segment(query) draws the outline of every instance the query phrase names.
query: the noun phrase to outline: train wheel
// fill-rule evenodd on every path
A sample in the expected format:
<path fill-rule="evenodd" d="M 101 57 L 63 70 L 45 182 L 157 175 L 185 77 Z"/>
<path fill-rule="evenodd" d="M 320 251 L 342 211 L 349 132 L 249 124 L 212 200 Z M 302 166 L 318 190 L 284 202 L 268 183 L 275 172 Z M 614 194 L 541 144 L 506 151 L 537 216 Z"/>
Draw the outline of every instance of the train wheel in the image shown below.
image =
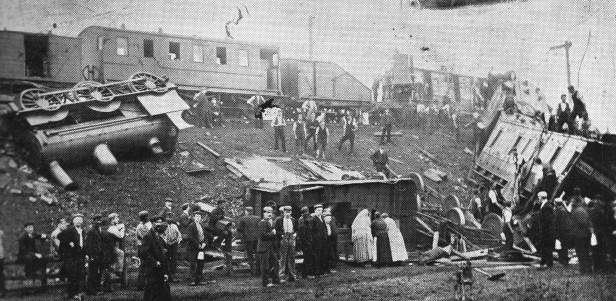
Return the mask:
<path fill-rule="evenodd" d="M 62 100 L 56 95 L 48 95 L 42 96 L 40 95 L 47 92 L 43 89 L 37 88 L 32 88 L 23 91 L 20 93 L 19 104 L 21 108 L 25 110 L 36 109 L 40 109 L 48 111 L 55 111 L 59 109 L 62 104 Z"/>
<path fill-rule="evenodd" d="M 133 92 L 144 92 L 151 91 L 159 93 L 165 93 L 168 89 L 166 84 L 166 80 L 162 78 L 149 73 L 143 72 L 138 72 L 130 76 L 129 80 L 131 81 L 129 85 Z"/>
<path fill-rule="evenodd" d="M 83 81 L 76 84 L 73 89 L 73 99 L 79 102 L 84 101 L 88 101 L 109 102 L 114 98 L 112 94 L 107 91 L 106 89 L 102 88 L 102 84 L 94 81 Z"/>

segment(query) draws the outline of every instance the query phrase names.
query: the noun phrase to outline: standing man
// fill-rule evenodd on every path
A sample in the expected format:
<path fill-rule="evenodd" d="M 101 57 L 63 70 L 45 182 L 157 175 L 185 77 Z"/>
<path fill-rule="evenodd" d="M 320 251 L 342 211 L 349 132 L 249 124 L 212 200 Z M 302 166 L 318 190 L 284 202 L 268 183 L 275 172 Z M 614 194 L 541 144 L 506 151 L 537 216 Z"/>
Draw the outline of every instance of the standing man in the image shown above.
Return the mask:
<path fill-rule="evenodd" d="M 143 243 L 139 251 L 139 256 L 143 262 L 145 278 L 144 301 L 166 301 L 171 300 L 169 281 L 167 254 L 163 237 L 166 230 L 166 226 L 163 217 L 157 216 L 153 221 L 153 226 L 143 238 Z"/>
<path fill-rule="evenodd" d="M 175 277 L 177 269 L 177 264 L 178 248 L 180 243 L 182 239 L 182 234 L 179 229 L 177 224 L 173 218 L 169 214 L 166 218 L 167 226 L 162 236 L 167 250 L 167 255 L 168 263 L 167 261 L 168 273 L 169 278 L 167 282 L 172 283 L 177 282 Z"/>
<path fill-rule="evenodd" d="M 602 201 L 602 195 L 597 194 L 589 205 L 588 211 L 596 239 L 597 244 L 592 247 L 592 257 L 593 267 L 595 272 L 606 271 L 606 249 L 608 237 L 608 220 L 607 211 Z"/>
<path fill-rule="evenodd" d="M 327 126 L 326 127 L 326 122 L 327 121 L 323 120 L 319 122 L 319 125 L 316 130 L 315 137 L 316 135 L 317 145 L 316 158 L 320 158 L 325 159 L 325 152 L 329 139 L 329 130 Z"/>
<path fill-rule="evenodd" d="M 350 146 L 349 150 L 349 154 L 353 153 L 355 136 L 355 132 L 357 129 L 357 122 L 350 111 L 348 111 L 344 119 L 343 128 L 343 136 L 340 140 L 338 147 L 338 151 L 341 151 L 342 145 L 345 141 L 349 140 Z"/>
<path fill-rule="evenodd" d="M 291 216 L 292 210 L 292 206 L 283 206 L 283 216 L 275 221 L 275 227 L 278 237 L 279 242 L 280 240 L 280 266 L 279 277 L 283 282 L 284 275 L 288 276 L 287 280 L 291 282 L 296 280 L 295 258 L 296 252 L 297 221 Z"/>
<path fill-rule="evenodd" d="M 271 287 L 276 284 L 280 283 L 278 269 L 278 256 L 276 248 L 276 232 L 272 218 L 273 208 L 268 206 L 263 208 L 263 219 L 258 224 L 259 237 L 257 249 L 261 262 L 260 265 L 262 281 L 262 285 L 265 287 Z M 272 282 L 269 281 L 271 277 Z"/>
<path fill-rule="evenodd" d="M 202 219 L 205 214 L 202 210 L 194 212 L 193 223 L 190 224 L 187 230 L 187 258 L 190 263 L 193 279 L 192 286 L 200 285 L 203 274 L 203 268 L 205 257 L 205 253 L 204 253 L 207 243 L 211 237 L 211 234 L 202 226 Z"/>
<path fill-rule="evenodd" d="M 382 118 L 381 123 L 383 127 L 381 135 L 381 139 L 380 144 L 383 145 L 385 140 L 385 136 L 387 139 L 387 143 L 391 143 L 391 131 L 394 120 L 393 116 L 391 114 L 389 109 L 386 109 L 385 112 L 384 116 Z"/>
<path fill-rule="evenodd" d="M 307 99 L 302 105 L 302 112 L 304 113 L 307 120 L 314 120 L 315 117 L 316 119 L 316 114 L 318 110 L 318 108 L 316 102 L 312 99 Z"/>
<path fill-rule="evenodd" d="M 164 199 L 164 205 L 159 212 L 157 216 L 160 216 L 164 218 L 170 217 L 174 219 L 175 215 L 173 211 L 173 202 L 172 198 L 168 197 Z"/>
<path fill-rule="evenodd" d="M 301 208 L 301 216 L 298 221 L 297 234 L 298 232 L 297 243 L 297 247 L 301 250 L 303 254 L 302 277 L 312 279 L 314 278 L 314 258 L 312 242 L 311 226 L 312 222 L 312 218 L 309 211 L 308 207 L 305 206 Z"/>
<path fill-rule="evenodd" d="M 573 108 L 570 117 L 571 123 L 574 123 L 576 117 L 582 118 L 584 120 L 588 120 L 588 114 L 587 112 L 585 103 L 582 101 L 582 97 L 578 90 L 575 89 L 571 84 L 568 88 L 573 104 Z"/>
<path fill-rule="evenodd" d="M 373 153 L 370 157 L 377 172 L 383 176 L 386 179 L 396 176 L 391 169 L 388 164 L 388 153 L 384 150 L 382 146 L 379 146 L 378 150 Z"/>
<path fill-rule="evenodd" d="M 274 138 L 275 142 L 274 149 L 277 150 L 279 149 L 279 141 L 281 144 L 283 152 L 287 152 L 286 151 L 285 130 L 286 122 L 283 115 L 283 109 L 276 107 L 274 109 L 274 117 L 272 120 L 271 125 L 274 130 Z"/>
<path fill-rule="evenodd" d="M 306 140 L 307 132 L 306 123 L 304 120 L 303 114 L 299 113 L 296 120 L 293 124 L 293 130 L 295 141 L 295 146 L 297 156 L 304 154 L 306 150 Z"/>
<path fill-rule="evenodd" d="M 261 111 L 261 106 L 265 101 L 266 100 L 262 96 L 257 94 L 248 99 L 247 103 L 253 108 L 253 112 L 255 117 L 255 122 L 254 124 L 256 129 L 263 129 L 263 121 Z"/>
<path fill-rule="evenodd" d="M 558 132 L 563 132 L 562 128 L 564 124 L 567 124 L 569 132 L 570 131 L 572 131 L 573 123 L 572 125 L 571 118 L 571 110 L 568 102 L 567 101 L 567 97 L 564 93 L 561 96 L 561 101 L 558 105 L 557 112 L 557 122 L 556 127 Z"/>
<path fill-rule="evenodd" d="M 328 257 L 327 242 L 327 228 L 324 220 L 323 213 L 323 205 L 319 204 L 314 206 L 314 215 L 312 219 L 312 223 L 311 230 L 313 253 L 314 265 L 314 270 L 315 276 L 323 275 L 326 271 Z"/>
<path fill-rule="evenodd" d="M 110 221 L 110 225 L 107 230 L 110 235 L 110 237 L 113 241 L 113 246 L 115 257 L 115 263 L 113 263 L 113 269 L 118 276 L 122 275 L 124 268 L 124 260 L 125 256 L 124 247 L 124 239 L 126 232 L 124 224 L 120 222 L 119 213 L 112 213 L 108 215 Z"/>
<path fill-rule="evenodd" d="M 192 220 L 190 204 L 189 203 L 185 203 L 181 205 L 182 212 L 178 220 L 179 224 L 179 228 L 182 233 L 185 234 L 186 232 L 187 227 L 191 224 Z"/>
<path fill-rule="evenodd" d="M 81 294 L 85 277 L 85 261 L 86 257 L 84 245 L 85 245 L 86 234 L 83 228 L 83 215 L 78 213 L 73 215 L 72 221 L 72 225 L 58 235 L 60 242 L 60 253 L 63 263 L 63 267 L 67 280 L 67 291 L 68 297 L 77 300 L 81 300 Z"/>
<path fill-rule="evenodd" d="M 66 218 L 62 217 L 58 221 L 56 228 L 51 232 L 50 237 L 51 240 L 53 244 L 54 250 L 58 250 L 60 243 L 58 236 L 61 232 L 65 230 L 69 225 L 69 224 Z"/>
<path fill-rule="evenodd" d="M 594 233 L 589 215 L 583 200 L 579 199 L 573 199 L 572 222 L 572 232 L 576 254 L 578 256 L 580 273 L 584 274 L 592 272 L 592 264 L 590 256 L 591 238 Z"/>
<path fill-rule="evenodd" d="M 313 115 L 309 115 L 309 116 L 306 123 L 307 129 L 306 146 L 308 146 L 308 142 L 312 137 L 313 143 L 313 151 L 316 151 L 317 147 L 317 143 L 316 132 L 319 125 L 319 122 L 316 117 L 316 111 L 313 118 Z"/>
<path fill-rule="evenodd" d="M 540 267 L 550 268 L 553 266 L 554 236 L 554 211 L 552 206 L 549 202 L 547 194 L 544 190 L 538 193 L 538 201 L 540 202 L 539 219 L 539 235 L 540 239 L 539 243 L 541 258 Z"/>
<path fill-rule="evenodd" d="M 565 203 L 560 197 L 555 199 L 554 218 L 555 247 L 558 252 L 558 262 L 566 266 L 569 262 L 568 249 L 573 248 L 573 242 L 572 229 L 573 225 L 571 213 L 572 211 L 572 207 L 569 198 Z"/>
<path fill-rule="evenodd" d="M 19 249 L 18 256 L 19 261 L 24 264 L 25 272 L 26 277 L 31 279 L 34 281 L 37 272 L 45 268 L 45 260 L 42 249 L 41 240 L 47 239 L 45 234 L 38 234 L 34 232 L 34 226 L 32 222 L 29 222 L 24 225 L 24 234 L 18 239 L 18 245 Z"/>
<path fill-rule="evenodd" d="M 325 214 L 324 219 L 327 231 L 327 258 L 326 272 L 331 273 L 336 273 L 337 262 L 338 260 L 337 246 L 338 238 L 338 229 L 335 221 L 330 211 Z"/>
<path fill-rule="evenodd" d="M 240 217 L 238 221 L 237 232 L 239 233 L 242 240 L 245 246 L 247 259 L 252 274 L 256 276 L 259 271 L 257 262 L 255 261 L 255 257 L 259 235 L 258 237 L 258 226 L 260 219 L 259 217 L 253 214 L 253 207 L 248 206 L 245 207 L 244 216 Z"/>
<path fill-rule="evenodd" d="M 88 231 L 85 244 L 86 254 L 88 257 L 88 268 L 87 287 L 86 294 L 92 296 L 101 294 L 101 278 L 103 273 L 104 261 L 104 245 L 102 233 L 102 215 L 97 215 L 93 217 L 92 228 Z"/>
<path fill-rule="evenodd" d="M 136 228 L 137 242 L 138 246 L 142 245 L 143 239 L 152 228 L 152 224 L 149 219 L 149 212 L 144 210 L 139 212 L 138 214 L 140 222 Z M 142 262 L 139 267 L 139 271 L 137 281 L 137 290 L 142 290 L 145 284 L 144 273 L 144 267 Z"/>

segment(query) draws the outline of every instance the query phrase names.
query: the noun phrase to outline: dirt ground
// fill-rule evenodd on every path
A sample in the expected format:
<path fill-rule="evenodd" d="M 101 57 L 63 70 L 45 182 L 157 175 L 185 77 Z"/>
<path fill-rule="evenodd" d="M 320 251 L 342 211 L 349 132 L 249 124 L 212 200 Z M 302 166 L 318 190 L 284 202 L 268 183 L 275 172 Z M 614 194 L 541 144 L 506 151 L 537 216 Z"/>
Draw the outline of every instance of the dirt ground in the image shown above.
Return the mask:
<path fill-rule="evenodd" d="M 260 279 L 252 277 L 245 271 L 239 271 L 230 276 L 224 276 L 216 272 L 209 274 L 208 279 L 215 279 L 216 283 L 191 288 L 185 284 L 173 284 L 171 289 L 174 300 L 244 300 L 248 301 L 273 300 L 354 300 L 454 300 L 454 267 L 448 266 L 431 267 L 414 265 L 384 268 L 358 267 L 341 264 L 337 272 L 314 280 L 301 279 L 292 283 L 286 283 L 270 288 L 261 288 Z M 614 300 L 616 293 L 616 275 L 578 275 L 576 265 L 567 267 L 555 266 L 552 270 L 539 271 L 534 268 L 507 270 L 505 278 L 496 282 L 487 281 L 480 273 L 474 273 L 475 282 L 468 296 L 476 300 Z M 131 290 L 119 290 L 113 293 L 97 297 L 89 297 L 88 300 L 140 300 L 143 293 Z M 42 295 L 31 295 L 24 298 L 11 297 L 6 300 L 62 300 L 62 293 L 57 291 Z"/>

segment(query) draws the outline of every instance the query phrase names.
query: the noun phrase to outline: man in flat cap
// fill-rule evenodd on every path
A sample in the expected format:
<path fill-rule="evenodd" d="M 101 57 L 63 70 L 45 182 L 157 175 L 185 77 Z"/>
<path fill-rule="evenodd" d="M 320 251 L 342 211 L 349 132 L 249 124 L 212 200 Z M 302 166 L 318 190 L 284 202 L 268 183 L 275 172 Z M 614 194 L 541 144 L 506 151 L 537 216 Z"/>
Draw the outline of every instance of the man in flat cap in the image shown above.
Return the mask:
<path fill-rule="evenodd" d="M 116 261 L 113 264 L 113 269 L 118 276 L 121 276 L 124 268 L 124 259 L 125 255 L 124 248 L 124 239 L 126 232 L 125 226 L 120 220 L 119 214 L 114 212 L 109 214 L 108 217 L 110 224 L 106 231 L 110 234 L 110 237 L 113 241 L 113 247 Z"/>
<path fill-rule="evenodd" d="M 258 235 L 258 229 L 257 229 L 260 218 L 253 214 L 254 210 L 253 207 L 247 206 L 244 211 L 244 216 L 240 217 L 238 221 L 237 231 L 240 235 L 246 249 L 246 254 L 248 263 L 250 267 L 251 273 L 255 276 L 259 274 L 258 264 L 255 260 L 255 255 L 259 236 Z"/>
<path fill-rule="evenodd" d="M 166 301 L 171 299 L 169 283 L 167 251 L 163 236 L 166 230 L 167 226 L 162 216 L 158 216 L 152 219 L 153 226 L 149 232 L 144 236 L 142 245 L 139 250 L 139 257 L 141 258 L 145 276 L 144 301 Z"/>
<path fill-rule="evenodd" d="M 276 232 L 272 218 L 273 208 L 271 207 L 263 207 L 263 219 L 258 224 L 258 229 L 259 237 L 257 249 L 261 262 L 260 265 L 262 280 L 262 285 L 265 287 L 271 287 L 280 282 L 278 268 L 279 264 L 278 259 L 278 254 L 276 248 L 276 241 L 277 239 Z"/>
<path fill-rule="evenodd" d="M 315 276 L 319 276 L 324 274 L 326 272 L 325 268 L 327 264 L 328 257 L 327 242 L 327 229 L 324 218 L 323 213 L 323 205 L 319 204 L 314 206 L 314 216 L 312 219 L 311 233 L 312 237 L 312 243 L 314 258 L 314 270 Z"/>
<path fill-rule="evenodd" d="M 101 215 L 94 215 L 92 222 L 92 227 L 87 233 L 85 245 L 86 253 L 88 257 L 88 267 L 87 288 L 86 293 L 92 296 L 101 294 L 101 279 L 104 267 L 104 239 L 102 233 L 103 221 Z"/>
<path fill-rule="evenodd" d="M 177 262 L 178 248 L 180 243 L 182 239 L 182 235 L 177 224 L 170 213 L 166 218 L 167 227 L 163 235 L 167 250 L 169 282 L 171 283 L 176 282 L 175 276 L 177 269 Z"/>
<path fill-rule="evenodd" d="M 191 285 L 195 286 L 200 284 L 202 279 L 205 256 L 205 249 L 212 236 L 210 232 L 203 224 L 208 223 L 202 219 L 208 215 L 203 211 L 199 210 L 199 211 L 194 212 L 193 221 L 187 228 L 187 246 L 186 253 L 187 259 L 190 263 L 191 270 L 193 278 Z"/>
<path fill-rule="evenodd" d="M 292 206 L 283 206 L 283 216 L 275 221 L 275 227 L 278 238 L 280 242 L 280 268 L 279 275 L 281 280 L 286 274 L 288 281 L 296 281 L 295 261 L 296 251 L 297 222 L 292 216 Z"/>
<path fill-rule="evenodd" d="M 77 300 L 81 299 L 80 294 L 82 292 L 85 275 L 85 247 L 86 234 L 83 228 L 83 215 L 78 213 L 77 213 L 72 216 L 72 224 L 58 235 L 60 242 L 59 252 L 63 262 L 63 266 L 67 280 L 67 294 L 69 298 L 77 299 Z"/>

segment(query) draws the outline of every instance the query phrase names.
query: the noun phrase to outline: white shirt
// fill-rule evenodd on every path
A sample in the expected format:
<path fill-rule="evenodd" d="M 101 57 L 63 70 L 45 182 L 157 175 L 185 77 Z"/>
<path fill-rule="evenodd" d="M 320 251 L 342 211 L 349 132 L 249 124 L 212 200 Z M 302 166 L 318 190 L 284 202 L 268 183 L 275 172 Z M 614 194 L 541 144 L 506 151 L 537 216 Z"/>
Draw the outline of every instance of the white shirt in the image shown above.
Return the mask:
<path fill-rule="evenodd" d="M 505 223 L 509 223 L 510 222 L 512 218 L 512 214 L 511 209 L 507 208 L 503 208 L 502 214 L 503 212 L 503 218 Z"/>
<path fill-rule="evenodd" d="M 545 205 L 546 203 L 547 205 L 548 200 L 546 199 L 544 199 L 541 204 L 540 208 L 542 209 Z"/>
<path fill-rule="evenodd" d="M 125 235 L 125 228 L 123 224 L 118 224 L 114 225 L 111 225 L 107 230 L 107 231 L 115 236 L 120 239 L 123 239 Z"/>
<path fill-rule="evenodd" d="M 326 223 L 327 233 L 328 236 L 331 236 L 332 234 L 332 233 L 331 229 L 330 224 Z"/>
<path fill-rule="evenodd" d="M 283 225 L 284 233 L 292 233 L 294 232 L 293 225 L 291 218 L 284 218 L 283 221 Z"/>
<path fill-rule="evenodd" d="M 495 204 L 496 202 L 497 204 L 497 199 L 496 192 L 494 190 L 490 190 L 488 193 L 488 197 L 490 198 L 491 202 Z"/>
<path fill-rule="evenodd" d="M 79 236 L 79 246 L 82 247 L 83 247 L 83 229 L 81 228 L 77 228 L 77 227 L 75 228 Z"/>

